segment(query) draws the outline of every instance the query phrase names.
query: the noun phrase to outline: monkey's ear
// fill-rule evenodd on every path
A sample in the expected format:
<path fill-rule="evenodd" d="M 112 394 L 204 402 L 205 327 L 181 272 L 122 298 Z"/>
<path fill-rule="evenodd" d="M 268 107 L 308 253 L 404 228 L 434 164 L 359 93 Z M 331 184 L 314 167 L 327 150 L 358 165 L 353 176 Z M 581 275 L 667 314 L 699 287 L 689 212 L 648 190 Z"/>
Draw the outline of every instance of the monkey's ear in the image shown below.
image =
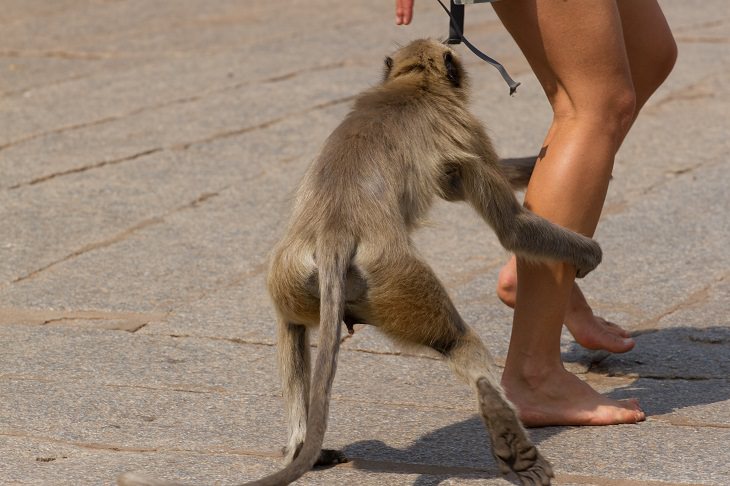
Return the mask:
<path fill-rule="evenodd" d="M 388 78 L 392 69 L 393 64 L 393 60 L 390 56 L 386 56 L 384 60 L 384 64 L 383 81 L 386 81 Z"/>
<path fill-rule="evenodd" d="M 458 62 L 450 51 L 446 51 L 443 55 L 444 64 L 446 72 L 446 76 L 449 81 L 456 87 L 460 87 L 462 75 L 461 74 L 461 69 Z"/>

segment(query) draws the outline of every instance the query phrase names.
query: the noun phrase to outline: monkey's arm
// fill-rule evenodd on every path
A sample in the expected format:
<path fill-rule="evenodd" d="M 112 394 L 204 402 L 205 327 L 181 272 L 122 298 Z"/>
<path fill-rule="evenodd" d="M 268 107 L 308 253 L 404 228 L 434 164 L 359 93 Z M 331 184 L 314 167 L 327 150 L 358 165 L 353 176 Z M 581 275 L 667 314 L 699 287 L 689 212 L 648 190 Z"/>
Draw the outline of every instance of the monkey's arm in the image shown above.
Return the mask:
<path fill-rule="evenodd" d="M 460 180 L 459 184 L 464 199 L 471 204 L 482 217 L 494 230 L 501 244 L 508 250 L 524 258 L 543 260 L 550 259 L 567 261 L 576 267 L 576 273 L 579 278 L 585 276 L 600 263 L 602 255 L 599 245 L 589 238 L 554 224 L 522 207 L 517 200 L 507 179 L 496 164 L 474 159 L 470 159 L 460 164 L 459 171 Z M 496 161 L 496 156 L 492 153 L 485 156 L 486 160 Z"/>

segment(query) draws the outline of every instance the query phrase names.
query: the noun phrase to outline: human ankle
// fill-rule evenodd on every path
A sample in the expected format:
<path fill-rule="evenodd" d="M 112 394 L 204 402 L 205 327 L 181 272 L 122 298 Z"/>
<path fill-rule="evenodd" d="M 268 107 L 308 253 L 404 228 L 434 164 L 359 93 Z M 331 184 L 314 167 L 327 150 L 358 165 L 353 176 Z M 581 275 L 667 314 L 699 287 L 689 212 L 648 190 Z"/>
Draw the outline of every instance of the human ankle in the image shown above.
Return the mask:
<path fill-rule="evenodd" d="M 575 282 L 568 302 L 567 312 L 572 313 L 580 312 L 581 313 L 590 313 L 592 316 L 593 312 L 584 295 Z"/>
<path fill-rule="evenodd" d="M 547 380 L 559 373 L 566 372 L 562 363 L 546 362 L 544 363 L 522 363 L 518 365 L 506 366 L 503 375 L 503 382 L 533 390 L 537 389 L 543 386 Z"/>

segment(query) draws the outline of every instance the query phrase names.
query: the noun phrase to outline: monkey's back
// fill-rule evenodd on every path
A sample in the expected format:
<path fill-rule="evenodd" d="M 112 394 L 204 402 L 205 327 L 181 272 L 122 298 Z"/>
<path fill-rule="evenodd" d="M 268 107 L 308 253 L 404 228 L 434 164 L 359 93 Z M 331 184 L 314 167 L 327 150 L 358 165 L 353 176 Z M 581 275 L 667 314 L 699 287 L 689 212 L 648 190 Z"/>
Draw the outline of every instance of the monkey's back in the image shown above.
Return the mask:
<path fill-rule="evenodd" d="M 416 83 L 402 82 L 379 86 L 359 96 L 352 110 L 326 141 L 320 154 L 309 168 L 299 189 L 293 223 L 300 229 L 308 228 L 317 232 L 332 227 L 361 236 L 373 231 L 394 232 L 393 236 L 405 236 L 425 215 L 435 196 L 440 195 L 444 171 L 444 160 L 452 152 L 455 159 L 461 154 L 459 132 L 469 133 L 468 127 L 461 127 L 465 118 L 470 116 L 461 102 L 452 95 L 436 93 Z"/>

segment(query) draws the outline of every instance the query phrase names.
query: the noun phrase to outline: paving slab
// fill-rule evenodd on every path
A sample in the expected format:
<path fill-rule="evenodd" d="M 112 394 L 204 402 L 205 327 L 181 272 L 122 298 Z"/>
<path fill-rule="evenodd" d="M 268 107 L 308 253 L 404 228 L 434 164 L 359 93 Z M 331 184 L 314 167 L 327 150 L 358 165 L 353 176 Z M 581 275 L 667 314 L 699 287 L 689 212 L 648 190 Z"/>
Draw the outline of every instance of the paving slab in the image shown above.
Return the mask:
<path fill-rule="evenodd" d="M 353 95 L 379 82 L 383 56 L 415 37 L 443 37 L 448 22 L 436 2 L 418 2 L 413 26 L 393 26 L 392 0 L 335 3 L 325 0 L 290 0 L 284 9 L 267 1 L 7 0 L 0 12 L 0 222 L 0 484 L 109 485 L 121 471 L 139 470 L 196 484 L 235 484 L 278 469 L 285 430 L 281 393 L 276 374 L 274 315 L 265 288 L 267 255 L 286 224 L 294 188 L 326 137 L 349 110 Z M 639 398 L 649 418 L 634 426 L 533 429 L 529 432 L 556 468 L 556 484 L 610 486 L 729 485 L 730 402 L 729 267 L 728 173 L 730 76 L 726 6 L 722 0 L 661 1 L 679 44 L 679 60 L 670 78 L 648 102 L 619 153 L 597 238 L 604 248 L 604 263 L 580 284 L 598 313 L 634 332 L 637 348 L 620 356 L 582 349 L 564 331 L 561 345 L 566 366 L 601 393 L 617 399 Z M 515 477 L 499 477 L 471 393 L 431 351 L 398 347 L 369 326 L 361 326 L 343 342 L 326 443 L 346 450 L 353 462 L 306 475 L 297 484 L 429 485 L 516 484 Z M 466 205 L 438 203 L 414 242 L 447 289 L 462 316 L 482 337 L 499 365 L 505 360 L 511 329 L 511 312 L 493 294 L 499 270 L 508 257 L 484 222 Z M 496 72 L 460 47 L 473 84 L 472 105 L 504 157 L 536 154 L 550 121 L 550 108 L 528 64 L 489 7 L 469 7 L 466 29 L 471 41 L 501 61 L 523 86 L 512 98 Z"/>
<path fill-rule="evenodd" d="M 284 438 L 283 405 L 278 395 L 278 383 L 271 381 L 274 359 L 272 347 L 192 338 L 169 341 L 157 336 L 142 336 L 125 332 L 79 331 L 69 335 L 65 327 L 4 326 L 2 355 L 11 363 L 0 378 L 4 399 L 0 413 L 1 435 L 89 448 L 172 453 L 179 451 L 213 454 L 235 449 L 240 454 L 265 452 L 271 457 Z M 456 475 L 484 475 L 495 467 L 489 459 L 487 440 L 481 422 L 473 413 L 473 398 L 465 387 L 453 383 L 445 365 L 439 361 L 344 351 L 334 390 L 330 433 L 335 447 L 344 447 L 348 454 L 365 462 L 367 468 L 390 471 L 402 462 L 404 471 L 418 471 L 418 463 L 454 469 Z M 684 434 L 684 427 L 711 433 L 705 438 L 722 446 L 729 423 L 726 381 L 702 382 L 669 382 L 669 391 L 663 381 L 641 379 L 638 383 L 596 378 L 593 386 L 618 398 L 637 395 L 658 418 L 638 426 L 590 429 L 551 428 L 531 432 L 545 452 L 551 450 L 543 442 L 571 431 L 585 435 L 584 439 L 622 429 L 615 440 L 636 443 L 637 452 L 646 442 L 676 440 L 662 436 L 671 432 Z M 22 356 L 15 343 L 35 339 L 44 341 L 37 355 Z M 618 476 L 662 480 L 663 476 L 651 473 L 638 474 L 627 466 Z M 594 474 L 584 463 L 581 467 L 563 467 L 565 474 Z M 54 399 L 41 410 L 31 405 L 47 396 Z M 557 444 L 558 452 L 575 446 L 571 438 Z M 652 404 L 651 397 L 674 397 L 658 406 Z M 608 458 L 604 463 L 607 470 L 614 464 Z M 697 450 L 706 457 L 707 447 Z M 219 466 L 227 470 L 227 461 Z"/>

